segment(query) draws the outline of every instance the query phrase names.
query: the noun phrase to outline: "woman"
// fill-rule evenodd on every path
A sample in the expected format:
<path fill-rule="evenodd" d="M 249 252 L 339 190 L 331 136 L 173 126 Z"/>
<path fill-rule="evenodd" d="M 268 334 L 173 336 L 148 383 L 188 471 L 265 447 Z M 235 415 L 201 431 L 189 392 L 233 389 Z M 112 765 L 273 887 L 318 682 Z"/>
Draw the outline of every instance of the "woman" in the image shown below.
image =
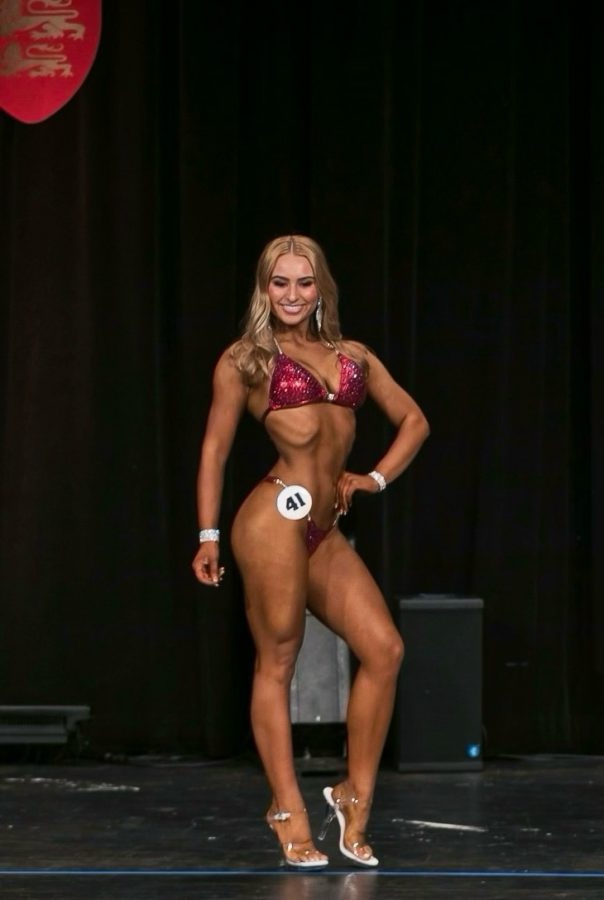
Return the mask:
<path fill-rule="evenodd" d="M 378 861 L 364 838 L 380 759 L 391 716 L 403 645 L 375 580 L 337 527 L 338 516 L 347 514 L 355 492 L 377 493 L 406 469 L 428 434 L 427 420 L 410 396 L 396 383 L 379 360 L 362 344 L 342 339 L 337 312 L 337 290 L 321 248 L 307 236 L 290 236 L 273 239 L 262 252 L 242 338 L 223 352 L 214 372 L 213 398 L 203 442 L 198 479 L 200 545 L 192 566 L 201 584 L 220 585 L 218 520 L 225 462 L 244 408 L 265 425 L 279 456 L 268 474 L 251 492 L 237 512 L 232 529 L 232 549 L 244 583 L 246 612 L 257 652 L 251 702 L 251 719 L 256 744 L 273 795 L 266 819 L 276 835 L 286 863 L 295 868 L 321 868 L 329 862 L 314 846 L 294 767 L 289 716 L 289 687 L 303 635 L 306 607 L 347 643 L 360 664 L 351 688 L 347 714 L 347 778 L 323 792 L 328 805 L 326 824 L 336 817 L 340 828 L 340 852 L 359 866 L 376 866 Z M 368 393 L 396 428 L 395 438 L 373 472 L 361 475 L 344 470 L 355 433 L 355 411 Z"/>

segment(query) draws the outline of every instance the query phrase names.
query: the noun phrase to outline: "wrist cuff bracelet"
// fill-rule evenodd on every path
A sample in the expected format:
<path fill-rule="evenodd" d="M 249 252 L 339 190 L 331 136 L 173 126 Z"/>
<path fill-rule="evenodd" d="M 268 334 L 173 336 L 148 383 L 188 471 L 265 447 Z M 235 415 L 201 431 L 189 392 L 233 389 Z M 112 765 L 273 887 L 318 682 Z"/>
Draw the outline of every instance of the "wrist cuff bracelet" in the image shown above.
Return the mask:
<path fill-rule="evenodd" d="M 214 542 L 218 542 L 220 539 L 220 533 L 219 529 L 201 529 L 199 532 L 199 543 L 207 541 Z"/>
<path fill-rule="evenodd" d="M 380 493 L 386 489 L 386 481 L 384 477 L 379 471 L 373 470 L 367 474 L 378 484 Z"/>

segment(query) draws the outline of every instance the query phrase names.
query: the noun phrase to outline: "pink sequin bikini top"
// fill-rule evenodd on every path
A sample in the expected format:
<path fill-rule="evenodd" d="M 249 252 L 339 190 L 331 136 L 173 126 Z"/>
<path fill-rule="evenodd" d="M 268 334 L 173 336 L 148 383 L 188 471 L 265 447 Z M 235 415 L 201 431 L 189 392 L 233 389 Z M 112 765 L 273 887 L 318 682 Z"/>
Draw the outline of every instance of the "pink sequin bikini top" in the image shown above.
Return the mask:
<path fill-rule="evenodd" d="M 366 381 L 362 368 L 355 361 L 336 350 L 340 365 L 340 381 L 336 393 L 331 393 L 303 366 L 286 355 L 278 348 L 269 388 L 268 405 L 262 419 L 271 411 L 313 403 L 327 402 L 357 410 L 364 400 L 366 388 Z"/>

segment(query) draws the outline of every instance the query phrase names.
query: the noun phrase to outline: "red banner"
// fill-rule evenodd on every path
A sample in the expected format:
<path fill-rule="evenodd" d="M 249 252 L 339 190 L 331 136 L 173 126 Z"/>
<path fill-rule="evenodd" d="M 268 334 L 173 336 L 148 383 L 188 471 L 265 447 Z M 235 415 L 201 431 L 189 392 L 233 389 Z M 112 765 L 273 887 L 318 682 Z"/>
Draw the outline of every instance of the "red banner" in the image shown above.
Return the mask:
<path fill-rule="evenodd" d="M 17 119 L 26 123 L 40 122 L 53 114 L 71 99 L 83 83 L 93 63 L 99 42 L 101 23 L 101 0 L 0 0 L 0 107 Z"/>

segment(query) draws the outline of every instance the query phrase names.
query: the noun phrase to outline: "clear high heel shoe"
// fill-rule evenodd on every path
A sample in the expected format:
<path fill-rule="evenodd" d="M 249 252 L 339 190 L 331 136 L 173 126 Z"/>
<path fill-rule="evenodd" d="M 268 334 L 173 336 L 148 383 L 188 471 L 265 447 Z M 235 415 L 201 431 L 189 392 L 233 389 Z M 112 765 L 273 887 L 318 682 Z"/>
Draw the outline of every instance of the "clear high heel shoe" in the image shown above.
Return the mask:
<path fill-rule="evenodd" d="M 298 816 L 307 816 L 306 809 L 293 812 L 269 809 L 266 815 L 267 823 L 276 836 L 280 845 L 284 863 L 290 867 L 300 869 L 322 869 L 328 865 L 330 859 L 324 854 L 320 853 L 314 846 L 311 838 L 301 841 L 282 841 L 276 827 L 278 823 L 291 822 L 292 818 Z M 311 858 L 312 853 L 319 854 L 319 858 Z"/>
<path fill-rule="evenodd" d="M 327 787 L 322 791 L 327 804 L 326 815 L 321 830 L 318 835 L 318 840 L 324 840 L 326 836 L 329 826 L 333 820 L 337 819 L 340 831 L 339 842 L 340 853 L 358 865 L 364 867 L 374 867 L 378 865 L 379 861 L 374 855 L 369 845 L 361 841 L 355 841 L 349 845 L 345 841 L 345 832 L 351 818 L 351 810 L 360 803 L 357 797 L 352 796 L 334 797 L 332 787 Z"/>

